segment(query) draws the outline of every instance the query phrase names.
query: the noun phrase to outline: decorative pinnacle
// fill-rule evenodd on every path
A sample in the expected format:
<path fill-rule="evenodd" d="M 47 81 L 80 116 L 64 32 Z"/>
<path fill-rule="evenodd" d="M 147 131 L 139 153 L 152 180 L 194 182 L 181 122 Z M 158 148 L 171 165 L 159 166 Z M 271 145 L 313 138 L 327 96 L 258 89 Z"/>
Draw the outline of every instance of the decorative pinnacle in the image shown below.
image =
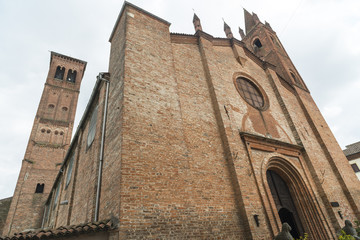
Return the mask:
<path fill-rule="evenodd" d="M 242 30 L 239 26 L 239 33 L 242 39 L 246 38 L 245 37 L 245 35 L 243 29 Z"/>
<path fill-rule="evenodd" d="M 231 29 L 226 23 L 224 20 L 224 30 L 227 38 L 232 39 L 233 37 L 233 33 L 232 35 Z"/>
<path fill-rule="evenodd" d="M 202 28 L 199 17 L 194 13 L 193 19 L 193 23 L 195 30 L 195 32 L 200 31 L 198 30 L 202 31 Z"/>
<path fill-rule="evenodd" d="M 265 22 L 265 26 L 269 28 L 271 31 L 272 29 L 270 25 L 266 20 Z"/>
<path fill-rule="evenodd" d="M 256 13 L 252 12 L 252 15 L 255 23 L 261 22 L 260 21 Z"/>
<path fill-rule="evenodd" d="M 200 21 L 199 17 L 195 14 L 195 13 L 194 11 L 193 22 L 198 21 Z"/>
<path fill-rule="evenodd" d="M 224 20 L 223 18 L 224 26 L 224 31 L 226 31 L 226 29 L 231 29 Z"/>
<path fill-rule="evenodd" d="M 244 10 L 245 26 L 245 28 L 246 34 L 250 32 L 250 31 L 256 24 L 254 20 L 253 15 L 249 13 L 245 8 Z"/>

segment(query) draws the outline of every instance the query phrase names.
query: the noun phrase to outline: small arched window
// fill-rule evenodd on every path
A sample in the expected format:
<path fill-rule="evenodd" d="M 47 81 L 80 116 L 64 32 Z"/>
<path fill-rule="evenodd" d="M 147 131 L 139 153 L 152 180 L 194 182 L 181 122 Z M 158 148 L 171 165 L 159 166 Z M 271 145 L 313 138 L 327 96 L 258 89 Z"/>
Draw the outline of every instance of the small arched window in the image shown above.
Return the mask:
<path fill-rule="evenodd" d="M 93 111 L 91 116 L 88 129 L 87 144 L 87 149 L 89 148 L 94 140 L 96 131 L 96 124 L 97 120 L 98 106 L 96 106 Z"/>
<path fill-rule="evenodd" d="M 63 67 L 57 66 L 56 72 L 54 78 L 58 79 L 63 80 L 64 75 L 65 71 L 65 68 Z"/>
<path fill-rule="evenodd" d="M 53 209 L 55 209 L 57 205 L 59 195 L 60 189 L 60 182 L 58 182 L 57 185 L 55 194 L 54 198 L 54 202 Z"/>
<path fill-rule="evenodd" d="M 295 82 L 295 83 L 300 85 L 301 84 L 299 80 L 292 71 L 291 73 L 290 71 L 291 76 Z"/>
<path fill-rule="evenodd" d="M 71 69 L 68 71 L 67 80 L 69 82 L 75 83 L 77 73 L 76 70 L 71 70 Z"/>
<path fill-rule="evenodd" d="M 253 43 L 253 47 L 256 48 L 261 48 L 262 47 L 262 43 L 261 42 L 258 38 L 254 40 Z"/>
<path fill-rule="evenodd" d="M 44 183 L 40 184 L 39 182 L 36 187 L 35 193 L 43 193 L 44 191 Z"/>
<path fill-rule="evenodd" d="M 66 188 L 67 188 L 69 184 L 71 179 L 72 173 L 74 162 L 74 154 L 73 154 L 68 165 L 67 171 L 66 182 Z"/>

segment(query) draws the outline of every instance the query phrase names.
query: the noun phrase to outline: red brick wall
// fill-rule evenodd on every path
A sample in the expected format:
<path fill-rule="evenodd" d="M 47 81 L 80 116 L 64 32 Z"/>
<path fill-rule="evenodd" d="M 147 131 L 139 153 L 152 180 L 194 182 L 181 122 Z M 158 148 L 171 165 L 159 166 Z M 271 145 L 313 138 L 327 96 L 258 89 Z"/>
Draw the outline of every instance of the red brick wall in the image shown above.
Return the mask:
<path fill-rule="evenodd" d="M 349 183 L 342 183 L 323 148 L 321 142 L 312 129 L 306 112 L 295 90 L 289 91 L 273 71 L 265 71 L 261 61 L 255 60 L 247 50 L 231 44 L 230 40 L 206 40 L 207 36 L 201 37 L 198 44 L 191 44 L 190 36 L 181 44 L 180 36 L 172 45 L 169 38 L 168 25 L 135 9 L 130 8 L 123 16 L 126 26 L 124 93 L 121 149 L 120 212 L 120 233 L 123 238 L 140 237 L 191 236 L 198 234 L 208 237 L 215 233 L 221 236 L 250 234 L 257 239 L 272 237 L 280 230 L 280 223 L 271 198 L 265 194 L 267 187 L 266 180 L 258 177 L 266 169 L 265 160 L 271 165 L 272 158 L 282 158 L 296 169 L 302 182 L 301 189 L 289 182 L 291 188 L 303 193 L 312 200 L 296 200 L 301 212 L 304 228 L 315 237 L 331 238 L 342 221 L 336 214 L 338 210 L 330 207 L 330 201 L 339 201 L 344 215 L 354 220 L 357 205 L 348 200 L 349 191 L 344 186 L 354 187 Z M 268 109 L 260 112 L 247 104 L 235 89 L 234 80 L 239 76 L 245 76 L 255 82 L 267 96 L 269 103 Z M 266 138 L 257 146 L 246 148 L 238 133 L 239 131 L 270 138 L 277 141 L 272 151 L 266 148 Z M 283 70 L 293 69 L 292 62 L 288 59 L 278 62 Z M 276 149 L 287 144 L 293 147 L 278 153 Z M 255 226 L 254 215 L 258 215 L 262 220 L 259 227 Z M 234 47 L 242 58 L 241 65 L 234 56 Z M 259 153 L 252 155 L 253 148 L 274 154 Z M 325 168 L 327 184 L 322 180 Z M 226 221 L 226 229 L 220 225 Z M 320 223 L 320 228 L 311 227 Z M 335 152 L 342 153 L 338 147 Z M 118 44 L 112 48 L 118 50 Z M 301 150 L 303 142 L 305 149 Z"/>

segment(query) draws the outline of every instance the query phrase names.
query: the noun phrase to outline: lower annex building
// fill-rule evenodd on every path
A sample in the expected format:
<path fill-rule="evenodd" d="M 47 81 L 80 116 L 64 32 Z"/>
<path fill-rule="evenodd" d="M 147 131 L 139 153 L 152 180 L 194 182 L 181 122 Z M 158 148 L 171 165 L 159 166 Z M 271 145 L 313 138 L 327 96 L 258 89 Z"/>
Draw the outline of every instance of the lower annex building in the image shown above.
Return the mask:
<path fill-rule="evenodd" d="M 312 239 L 334 239 L 346 218 L 352 221 L 360 218 L 359 206 L 360 187 L 353 171 L 311 96 L 305 84 L 270 25 L 261 23 L 256 14 L 245 11 L 245 32 L 240 29 L 241 41 L 234 37 L 230 27 L 224 23 L 225 38 L 216 38 L 203 31 L 198 17 L 194 14 L 195 35 L 169 33 L 170 23 L 125 1 L 110 37 L 111 49 L 108 73 L 100 73 L 87 107 L 73 138 L 70 143 L 73 119 L 81 78 L 87 63 L 53 52 L 48 77 L 14 195 L 3 231 L 3 239 L 146 239 L 272 239 L 280 230 L 282 222 L 288 222 L 293 229 L 291 233 L 295 237 L 308 233 Z M 71 69 L 70 78 L 64 79 L 66 69 Z"/>
<path fill-rule="evenodd" d="M 359 170 L 360 162 L 360 142 L 356 142 L 346 146 L 346 150 L 345 148 L 343 151 L 351 166 L 359 180 L 360 180 L 360 168 Z"/>

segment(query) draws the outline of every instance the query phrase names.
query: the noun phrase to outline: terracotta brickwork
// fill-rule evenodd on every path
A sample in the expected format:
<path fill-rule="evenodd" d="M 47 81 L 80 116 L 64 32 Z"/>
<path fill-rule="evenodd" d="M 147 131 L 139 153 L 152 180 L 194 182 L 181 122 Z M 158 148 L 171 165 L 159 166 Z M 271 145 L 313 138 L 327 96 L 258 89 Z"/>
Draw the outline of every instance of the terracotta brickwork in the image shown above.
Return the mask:
<path fill-rule="evenodd" d="M 39 228 L 41 225 L 44 203 L 52 187 L 55 178 L 70 143 L 76 108 L 80 85 L 86 64 L 85 62 L 52 52 L 49 71 L 31 133 L 13 198 L 3 233 L 5 235 L 27 229 Z M 77 75 L 74 82 L 70 82 L 67 78 L 69 70 L 77 71 Z M 64 69 L 62 79 L 56 77 L 56 71 L 58 67 Z M 35 193 L 38 184 L 44 184 L 43 192 Z"/>
<path fill-rule="evenodd" d="M 67 227 L 61 227 L 54 229 L 49 228 L 35 231 L 26 231 L 19 233 L 14 236 L 10 237 L 1 237 L 0 235 L 0 240 L 5 240 L 42 239 L 68 239 L 70 240 L 75 239 L 98 240 L 107 239 L 111 240 L 116 239 L 117 231 L 113 231 L 117 228 L 116 222 L 112 222 L 109 218 L 107 220 L 95 222 L 88 222 L 76 225 L 72 225 Z"/>
<path fill-rule="evenodd" d="M 272 239 L 280 231 L 284 216 L 289 220 L 295 214 L 298 218 L 299 234 L 308 233 L 311 239 L 335 239 L 337 231 L 342 227 L 344 219 L 356 220 L 360 217 L 359 210 L 360 187 L 357 179 L 311 96 L 306 86 L 276 35 L 268 23 L 262 24 L 256 16 L 245 11 L 246 33 L 241 41 L 234 38 L 215 38 L 201 30 L 200 19 L 194 22 L 197 31 L 194 35 L 169 33 L 169 23 L 129 3 L 125 2 L 110 38 L 111 45 L 109 73 L 100 74 L 87 108 L 67 153 L 58 173 L 54 175 L 55 181 L 54 187 L 48 191 L 43 222 L 45 227 L 57 228 L 61 226 L 105 219 L 119 219 L 119 224 L 114 239 Z M 268 172 L 273 172 L 282 179 L 289 194 L 275 199 L 268 177 Z M 243 92 L 237 84 L 239 78 L 245 78 L 257 93 Z M 56 117 L 65 129 L 64 119 L 69 119 L 66 114 L 47 111 L 42 107 L 43 114 Z M 281 213 L 285 205 L 279 205 L 279 201 L 291 202 L 295 209 L 291 216 Z M 94 141 L 89 146 L 92 118 L 97 110 Z M 254 107 L 249 99 L 251 94 L 260 96 L 264 105 Z M 38 138 L 42 141 L 62 141 L 56 138 Z M 52 94 L 50 100 L 56 103 L 58 95 Z M 71 110 L 73 101 L 69 99 L 66 103 Z M 35 176 L 43 175 L 45 171 L 38 171 Z M 227 33 L 232 30 L 227 26 Z"/>

